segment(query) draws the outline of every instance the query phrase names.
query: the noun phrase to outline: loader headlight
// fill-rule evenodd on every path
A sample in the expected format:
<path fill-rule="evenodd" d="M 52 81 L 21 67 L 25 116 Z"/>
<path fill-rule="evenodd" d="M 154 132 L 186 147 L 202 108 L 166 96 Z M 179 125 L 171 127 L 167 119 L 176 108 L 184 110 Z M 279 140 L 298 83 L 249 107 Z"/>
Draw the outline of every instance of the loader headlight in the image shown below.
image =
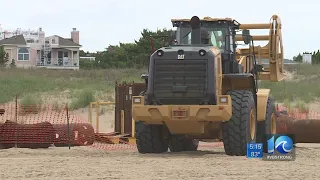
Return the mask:
<path fill-rule="evenodd" d="M 164 51 L 160 50 L 159 50 L 157 51 L 157 55 L 161 57 L 162 55 L 163 57 Z"/>
<path fill-rule="evenodd" d="M 204 56 L 206 53 L 206 51 L 202 49 L 200 51 L 199 49 L 199 54 L 200 56 Z"/>
<path fill-rule="evenodd" d="M 140 104 L 141 102 L 141 97 L 134 97 L 133 99 L 133 103 L 136 104 Z"/>
<path fill-rule="evenodd" d="M 227 103 L 228 100 L 227 97 L 220 97 L 219 100 L 220 103 Z"/>

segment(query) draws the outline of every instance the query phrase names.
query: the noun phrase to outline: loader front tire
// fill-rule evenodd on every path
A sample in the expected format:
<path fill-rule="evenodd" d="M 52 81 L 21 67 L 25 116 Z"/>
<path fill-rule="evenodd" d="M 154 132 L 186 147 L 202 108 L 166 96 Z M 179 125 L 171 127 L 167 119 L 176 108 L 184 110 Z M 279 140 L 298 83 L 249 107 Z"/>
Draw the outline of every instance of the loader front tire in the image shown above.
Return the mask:
<path fill-rule="evenodd" d="M 135 125 L 135 132 L 137 148 L 139 153 L 160 153 L 167 152 L 168 150 L 168 141 L 166 137 L 164 125 L 149 125 L 142 122 L 136 122 Z"/>
<path fill-rule="evenodd" d="M 226 93 L 231 96 L 232 102 L 232 116 L 230 120 L 222 123 L 223 138 L 224 148 L 227 155 L 236 156 L 245 156 L 247 149 L 247 143 L 254 143 L 256 140 L 256 136 L 257 122 L 255 104 L 253 93 L 251 91 L 243 90 L 231 90 Z"/>
<path fill-rule="evenodd" d="M 263 143 L 265 134 L 276 134 L 277 124 L 277 113 L 275 105 L 273 98 L 269 97 L 268 98 L 266 109 L 265 121 L 262 121 L 258 122 L 257 130 L 257 142 L 262 143 Z M 264 144 L 263 147 L 264 152 L 267 153 L 268 149 L 267 148 L 267 144 Z"/>
<path fill-rule="evenodd" d="M 188 136 L 182 135 L 172 135 L 169 140 L 169 148 L 171 152 L 175 152 L 190 151 L 197 151 L 199 143 L 199 141 L 197 140 L 192 139 L 187 137 Z"/>

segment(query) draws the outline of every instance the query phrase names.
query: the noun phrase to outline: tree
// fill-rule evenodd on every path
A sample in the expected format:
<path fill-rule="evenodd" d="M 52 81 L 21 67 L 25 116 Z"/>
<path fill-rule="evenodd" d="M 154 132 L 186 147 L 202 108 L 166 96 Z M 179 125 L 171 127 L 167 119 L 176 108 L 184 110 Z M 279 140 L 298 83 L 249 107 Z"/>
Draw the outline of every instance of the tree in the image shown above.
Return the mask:
<path fill-rule="evenodd" d="M 312 58 L 313 60 L 313 64 L 320 64 L 320 51 L 318 50 Z"/>
<path fill-rule="evenodd" d="M 79 56 L 82 57 L 86 56 L 86 53 L 82 50 L 79 51 Z"/>
<path fill-rule="evenodd" d="M 312 56 L 312 64 L 320 64 L 320 50 L 315 50 L 317 51 L 313 51 L 311 54 Z M 297 54 L 299 55 L 293 57 L 293 61 L 297 62 L 302 63 L 302 58 L 303 60 L 301 53 Z M 311 53 L 305 52 L 304 52 L 303 53 L 309 54 Z"/>
<path fill-rule="evenodd" d="M 293 61 L 297 62 L 302 63 L 302 55 L 299 53 L 298 55 L 293 57 Z"/>
<path fill-rule="evenodd" d="M 141 33 L 141 37 L 137 40 L 132 43 L 124 43 L 120 42 L 119 45 L 109 45 L 104 51 L 95 53 L 95 54 L 90 53 L 90 55 L 96 57 L 96 61 L 94 67 L 97 68 L 123 68 L 125 67 L 136 68 L 147 67 L 149 57 L 152 53 L 152 49 L 150 41 L 151 37 L 153 40 L 154 48 L 155 50 L 168 45 L 168 38 L 171 32 L 172 31 L 166 29 L 158 30 L 154 32 L 147 29 L 143 29 Z"/>
<path fill-rule="evenodd" d="M 86 52 L 82 50 L 79 51 L 79 56 L 82 57 L 87 57 L 91 56 L 95 57 L 95 54 L 97 53 L 91 53 L 88 51 Z"/>
<path fill-rule="evenodd" d="M 9 60 L 9 54 L 5 52 L 4 47 L 2 46 L 0 46 L 0 67 L 6 67 L 7 63 Z"/>

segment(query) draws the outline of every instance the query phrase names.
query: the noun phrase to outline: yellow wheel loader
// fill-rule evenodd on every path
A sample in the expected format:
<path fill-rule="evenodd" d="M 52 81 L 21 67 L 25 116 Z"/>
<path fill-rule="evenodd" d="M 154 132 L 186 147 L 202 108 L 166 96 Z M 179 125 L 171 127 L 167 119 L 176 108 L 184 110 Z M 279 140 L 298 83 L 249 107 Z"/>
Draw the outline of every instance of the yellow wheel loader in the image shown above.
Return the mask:
<path fill-rule="evenodd" d="M 276 134 L 276 111 L 274 101 L 270 96 L 270 89 L 258 89 L 258 80 L 280 81 L 284 79 L 283 64 L 283 52 L 281 34 L 281 25 L 279 16 L 273 15 L 270 23 L 262 24 L 241 24 L 235 20 L 228 18 L 216 18 L 206 17 L 202 19 L 194 15 L 191 19 L 172 19 L 172 25 L 178 29 L 173 34 L 175 44 L 158 49 L 150 56 L 148 74 L 140 76 L 145 80 L 146 88 L 139 96 L 132 96 L 132 116 L 135 122 L 135 133 L 137 148 L 140 153 L 160 153 L 169 151 L 173 152 L 188 151 L 197 151 L 199 141 L 205 141 L 219 139 L 223 141 L 226 155 L 246 156 L 247 143 L 262 142 L 264 134 Z M 250 36 L 250 29 L 269 29 L 269 35 Z M 267 41 L 267 46 L 254 46 L 254 41 Z M 239 42 L 247 46 L 244 48 L 238 48 Z"/>

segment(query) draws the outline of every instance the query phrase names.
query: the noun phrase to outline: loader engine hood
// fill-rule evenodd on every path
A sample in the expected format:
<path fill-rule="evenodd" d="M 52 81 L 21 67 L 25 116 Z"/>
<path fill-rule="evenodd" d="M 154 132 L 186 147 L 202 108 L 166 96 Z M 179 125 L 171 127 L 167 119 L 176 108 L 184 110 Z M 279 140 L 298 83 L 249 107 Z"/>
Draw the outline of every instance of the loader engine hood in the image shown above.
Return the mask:
<path fill-rule="evenodd" d="M 150 58 L 149 67 L 148 87 L 146 94 L 146 103 L 152 105 L 174 105 L 178 104 L 183 105 L 191 105 L 212 104 L 216 104 L 216 100 L 215 93 L 216 95 L 215 71 L 216 65 L 215 60 L 215 56 L 208 46 L 175 46 L 171 47 L 165 47 L 158 50 L 153 53 Z"/>

